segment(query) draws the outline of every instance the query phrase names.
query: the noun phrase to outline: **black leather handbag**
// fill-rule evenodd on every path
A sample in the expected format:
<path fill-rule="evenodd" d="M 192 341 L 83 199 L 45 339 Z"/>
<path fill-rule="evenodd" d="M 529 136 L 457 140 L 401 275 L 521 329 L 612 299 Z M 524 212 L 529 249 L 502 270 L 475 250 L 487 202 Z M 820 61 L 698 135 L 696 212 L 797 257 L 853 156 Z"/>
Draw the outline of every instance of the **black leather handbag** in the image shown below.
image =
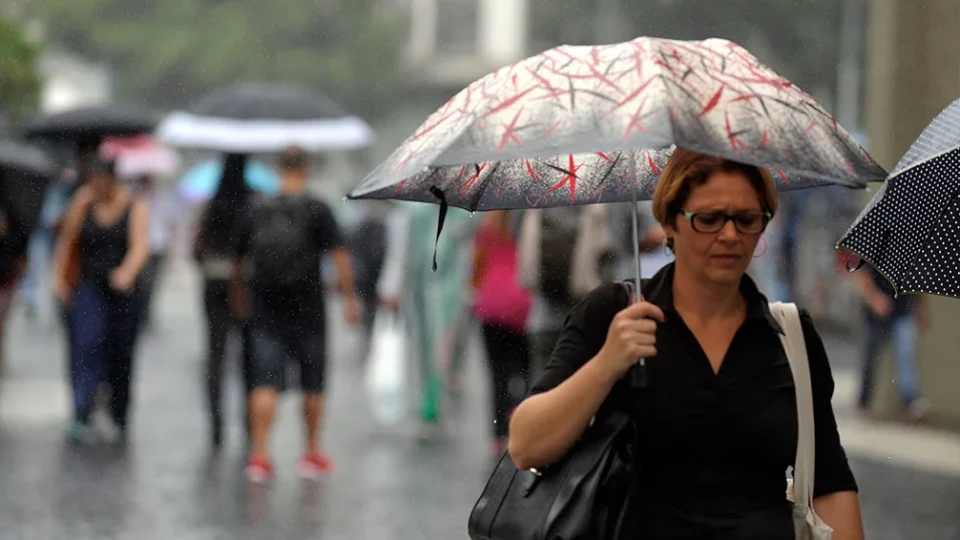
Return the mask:
<path fill-rule="evenodd" d="M 471 540 L 615 540 L 631 538 L 630 512 L 632 496 L 639 478 L 639 465 L 636 455 L 638 445 L 636 425 L 626 412 L 615 410 L 601 418 L 597 417 L 561 461 L 545 469 L 518 470 L 508 452 L 504 454 L 486 485 L 469 518 L 468 532 Z"/>
<path fill-rule="evenodd" d="M 616 385 L 583 434 L 560 461 L 544 469 L 518 470 L 508 452 L 504 453 L 487 483 L 468 520 L 468 534 L 472 540 L 624 540 L 633 538 L 632 501 L 640 476 L 638 431 L 636 422 L 627 412 L 627 398 L 630 394 L 624 380 Z M 633 282 L 622 282 L 630 296 L 634 289 Z"/>

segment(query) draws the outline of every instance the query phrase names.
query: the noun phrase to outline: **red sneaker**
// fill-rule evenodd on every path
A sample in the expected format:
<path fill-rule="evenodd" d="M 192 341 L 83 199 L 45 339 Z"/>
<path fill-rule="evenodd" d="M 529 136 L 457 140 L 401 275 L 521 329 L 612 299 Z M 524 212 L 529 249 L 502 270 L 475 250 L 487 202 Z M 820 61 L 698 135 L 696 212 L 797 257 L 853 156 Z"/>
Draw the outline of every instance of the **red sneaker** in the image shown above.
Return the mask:
<path fill-rule="evenodd" d="M 334 469 L 333 463 L 329 456 L 319 453 L 309 453 L 301 458 L 299 468 L 301 476 L 308 479 L 315 479 L 326 473 L 332 473 Z"/>
<path fill-rule="evenodd" d="M 269 459 L 261 457 L 251 457 L 247 464 L 246 475 L 249 480 L 256 483 L 264 483 L 269 481 L 273 476 L 273 466 Z"/>

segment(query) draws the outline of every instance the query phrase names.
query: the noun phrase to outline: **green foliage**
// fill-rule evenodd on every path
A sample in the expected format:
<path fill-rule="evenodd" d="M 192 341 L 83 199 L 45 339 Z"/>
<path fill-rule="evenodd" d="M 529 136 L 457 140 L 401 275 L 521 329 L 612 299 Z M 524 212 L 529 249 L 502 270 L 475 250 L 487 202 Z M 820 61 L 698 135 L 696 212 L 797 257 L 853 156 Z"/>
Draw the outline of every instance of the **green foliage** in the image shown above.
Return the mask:
<path fill-rule="evenodd" d="M 167 107 L 184 107 L 205 93 L 222 86 L 241 81 L 282 81 L 299 83 L 327 94 L 360 113 L 375 113 L 377 104 L 385 103 L 398 84 L 398 46 L 405 28 L 378 9 L 376 0 L 286 0 L 279 2 L 260 0 L 34 0 L 36 15 L 47 24 L 50 40 L 85 55 L 106 60 L 115 70 L 120 97 Z"/>
<path fill-rule="evenodd" d="M 20 29 L 10 21 L 0 19 L 0 110 L 9 115 L 11 121 L 15 122 L 20 115 L 33 107 L 38 96 L 40 81 L 36 70 L 37 46 L 27 40 Z"/>

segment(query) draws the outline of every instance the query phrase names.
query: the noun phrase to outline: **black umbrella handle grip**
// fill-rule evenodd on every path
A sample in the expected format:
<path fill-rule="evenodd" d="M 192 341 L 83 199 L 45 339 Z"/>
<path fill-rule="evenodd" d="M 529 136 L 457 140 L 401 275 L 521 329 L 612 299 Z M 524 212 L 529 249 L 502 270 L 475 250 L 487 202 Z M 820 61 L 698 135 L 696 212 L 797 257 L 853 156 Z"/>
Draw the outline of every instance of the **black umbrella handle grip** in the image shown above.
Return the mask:
<path fill-rule="evenodd" d="M 645 389 L 649 387 L 649 384 L 646 364 L 645 359 L 640 359 L 639 363 L 632 367 L 630 371 L 631 387 L 634 389 Z"/>

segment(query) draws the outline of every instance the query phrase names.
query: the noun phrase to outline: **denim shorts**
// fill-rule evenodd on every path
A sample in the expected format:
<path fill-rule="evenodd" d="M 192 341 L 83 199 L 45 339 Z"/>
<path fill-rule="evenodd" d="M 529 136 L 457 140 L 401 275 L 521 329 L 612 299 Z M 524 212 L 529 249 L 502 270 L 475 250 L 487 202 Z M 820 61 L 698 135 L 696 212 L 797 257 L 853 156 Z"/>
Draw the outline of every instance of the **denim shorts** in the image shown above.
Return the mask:
<path fill-rule="evenodd" d="M 323 324 L 308 325 L 293 325 L 281 327 L 265 326 L 254 326 L 252 333 L 252 350 L 251 389 L 266 387 L 281 390 L 286 389 L 286 372 L 290 360 L 295 361 L 299 368 L 300 387 L 304 393 L 322 393 L 325 385 L 326 347 L 325 329 Z"/>

